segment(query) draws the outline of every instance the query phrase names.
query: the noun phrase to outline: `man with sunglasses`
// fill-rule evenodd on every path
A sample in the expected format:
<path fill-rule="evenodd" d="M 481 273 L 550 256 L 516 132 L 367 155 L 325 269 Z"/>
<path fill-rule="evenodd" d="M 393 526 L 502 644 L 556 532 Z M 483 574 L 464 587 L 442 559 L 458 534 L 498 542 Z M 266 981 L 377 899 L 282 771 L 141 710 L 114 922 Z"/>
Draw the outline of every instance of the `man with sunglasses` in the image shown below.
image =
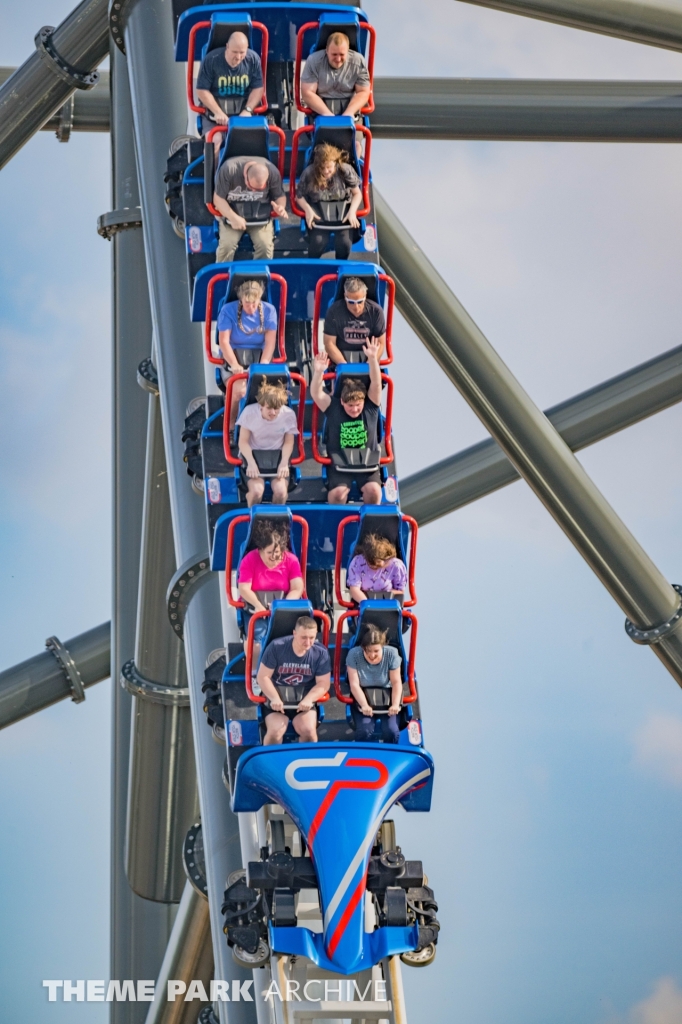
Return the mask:
<path fill-rule="evenodd" d="M 324 325 L 324 343 L 326 351 L 331 361 L 336 364 L 368 361 L 363 348 L 370 339 L 380 344 L 378 359 L 382 358 L 385 350 L 386 326 L 384 311 L 379 304 L 367 298 L 367 285 L 360 279 L 351 277 L 344 280 L 344 300 L 339 299 L 331 305 L 326 315 Z"/>

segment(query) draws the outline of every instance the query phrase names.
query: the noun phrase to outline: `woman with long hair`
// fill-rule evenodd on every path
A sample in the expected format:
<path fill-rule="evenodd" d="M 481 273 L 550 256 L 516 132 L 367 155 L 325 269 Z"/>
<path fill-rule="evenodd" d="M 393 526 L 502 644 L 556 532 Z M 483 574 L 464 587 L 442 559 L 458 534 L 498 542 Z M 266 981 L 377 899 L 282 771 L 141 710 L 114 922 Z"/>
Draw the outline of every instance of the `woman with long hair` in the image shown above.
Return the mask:
<path fill-rule="evenodd" d="M 332 231 L 328 228 L 316 227 L 316 223 L 329 222 L 330 212 L 340 225 L 349 225 L 333 229 L 336 259 L 347 260 L 360 223 L 356 215 L 362 201 L 359 177 L 348 161 L 349 157 L 347 153 L 328 143 L 323 143 L 315 147 L 312 163 L 304 168 L 296 188 L 296 200 L 304 211 L 308 231 L 309 253 L 310 258 L 319 258 L 326 251 Z"/>
<path fill-rule="evenodd" d="M 246 280 L 237 288 L 237 300 L 225 303 L 219 313 L 217 325 L 220 350 L 224 360 L 223 378 L 224 382 L 234 373 L 240 373 L 251 362 L 270 363 L 275 351 L 277 328 L 277 312 L 273 304 L 263 301 L 264 287 L 260 280 Z M 234 429 L 238 404 L 245 393 L 245 382 L 239 382 L 233 389 L 229 428 Z"/>

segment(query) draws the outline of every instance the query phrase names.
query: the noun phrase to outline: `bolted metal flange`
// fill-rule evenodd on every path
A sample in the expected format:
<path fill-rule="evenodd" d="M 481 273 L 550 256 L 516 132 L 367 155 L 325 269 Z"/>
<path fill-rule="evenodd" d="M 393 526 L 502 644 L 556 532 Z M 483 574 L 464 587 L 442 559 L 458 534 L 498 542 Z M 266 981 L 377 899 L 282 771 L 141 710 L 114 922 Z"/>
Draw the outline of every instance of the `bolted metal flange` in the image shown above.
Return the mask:
<path fill-rule="evenodd" d="M 99 73 L 95 71 L 84 73 L 77 70 L 58 53 L 53 44 L 52 37 L 55 30 L 55 26 L 44 26 L 34 37 L 35 45 L 40 57 L 57 77 L 66 82 L 73 88 L 84 90 L 91 90 L 99 80 Z"/>
<path fill-rule="evenodd" d="M 142 389 L 155 396 L 158 397 L 160 393 L 158 373 L 150 357 L 141 360 L 137 370 L 137 383 Z"/>
<path fill-rule="evenodd" d="M 66 649 L 55 635 L 45 640 L 45 646 L 53 654 L 61 668 L 69 684 L 72 694 L 72 702 L 79 703 L 85 701 L 86 697 L 81 676 L 74 660 L 67 648 Z"/>
<path fill-rule="evenodd" d="M 142 226 L 142 218 L 141 207 L 126 208 L 115 210 L 99 216 L 97 223 L 97 231 L 99 235 L 107 240 L 111 240 L 113 236 L 121 231 L 134 228 L 138 228 Z"/>
<path fill-rule="evenodd" d="M 120 685 L 133 695 L 161 705 L 186 707 L 190 705 L 189 687 L 173 687 L 156 683 L 147 679 L 139 673 L 132 658 L 122 666 L 120 678 Z"/>
<path fill-rule="evenodd" d="M 183 845 L 183 863 L 186 875 L 195 891 L 204 898 L 208 900 L 208 892 L 204 849 L 201 822 L 197 822 L 189 829 Z"/>
<path fill-rule="evenodd" d="M 629 619 L 625 619 L 625 630 L 629 637 L 636 643 L 642 645 L 650 645 L 656 643 L 672 632 L 682 618 L 682 599 L 677 610 L 672 617 L 665 622 L 656 627 L 651 627 L 645 630 L 637 628 Z M 682 596 L 682 585 L 672 584 L 676 592 Z"/>
<path fill-rule="evenodd" d="M 210 558 L 208 554 L 202 557 L 193 556 L 178 569 L 170 582 L 167 593 L 167 605 L 169 619 L 174 632 L 179 638 L 184 640 L 184 622 L 190 600 L 201 586 L 211 578 Z"/>

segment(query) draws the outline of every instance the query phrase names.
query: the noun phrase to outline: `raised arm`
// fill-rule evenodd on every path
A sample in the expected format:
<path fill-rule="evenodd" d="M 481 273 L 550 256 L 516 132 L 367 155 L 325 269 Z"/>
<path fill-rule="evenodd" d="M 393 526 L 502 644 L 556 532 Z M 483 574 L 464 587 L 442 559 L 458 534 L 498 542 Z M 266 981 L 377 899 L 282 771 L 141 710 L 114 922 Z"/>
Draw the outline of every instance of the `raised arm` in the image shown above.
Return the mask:
<path fill-rule="evenodd" d="M 311 393 L 313 400 L 317 406 L 322 412 L 326 412 L 331 403 L 331 397 L 325 392 L 323 376 L 328 364 L 328 359 L 326 353 L 319 352 L 314 359 L 314 368 L 313 377 L 311 383 Z"/>
<path fill-rule="evenodd" d="M 366 355 L 369 369 L 370 383 L 368 391 L 368 397 L 376 406 L 380 405 L 382 388 L 381 371 L 379 360 L 381 352 L 381 346 L 378 340 L 374 339 L 369 339 L 362 349 Z"/>

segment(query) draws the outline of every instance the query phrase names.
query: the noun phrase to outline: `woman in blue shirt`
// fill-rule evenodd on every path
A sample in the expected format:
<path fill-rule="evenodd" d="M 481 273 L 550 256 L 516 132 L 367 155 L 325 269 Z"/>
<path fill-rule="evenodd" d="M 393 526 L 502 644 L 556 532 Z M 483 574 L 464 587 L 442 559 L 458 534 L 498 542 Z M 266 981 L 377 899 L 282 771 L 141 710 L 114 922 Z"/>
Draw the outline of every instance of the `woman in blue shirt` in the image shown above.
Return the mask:
<path fill-rule="evenodd" d="M 227 380 L 231 374 L 242 372 L 245 367 L 255 362 L 267 364 L 271 362 L 275 351 L 277 331 L 277 312 L 272 304 L 262 301 L 265 286 L 257 280 L 246 280 L 237 289 L 238 300 L 225 303 L 219 313 L 217 324 L 220 350 L 224 360 L 223 381 Z M 245 382 L 240 382 L 233 388 L 229 430 L 233 432 L 239 403 L 245 392 Z"/>

